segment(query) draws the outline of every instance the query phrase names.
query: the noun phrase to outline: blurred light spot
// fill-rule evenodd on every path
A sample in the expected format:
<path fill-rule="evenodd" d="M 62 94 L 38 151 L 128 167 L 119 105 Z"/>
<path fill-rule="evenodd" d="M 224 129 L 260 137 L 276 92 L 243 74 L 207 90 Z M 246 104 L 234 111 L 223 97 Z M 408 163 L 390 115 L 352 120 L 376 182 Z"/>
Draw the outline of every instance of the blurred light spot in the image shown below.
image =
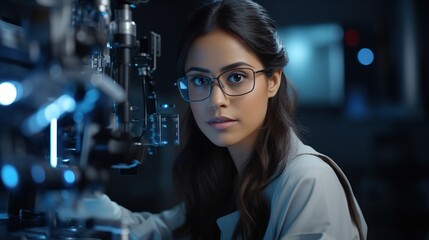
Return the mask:
<path fill-rule="evenodd" d="M 54 104 L 49 104 L 45 109 L 44 113 L 44 117 L 43 121 L 45 122 L 45 121 L 47 122 L 54 118 L 57 119 L 58 119 L 61 113 L 61 111 L 58 105 Z"/>
<path fill-rule="evenodd" d="M 57 120 L 56 118 L 52 118 L 50 122 L 51 122 L 50 127 L 50 163 L 51 167 L 55 168 L 57 165 Z"/>
<path fill-rule="evenodd" d="M 58 119 L 67 112 L 71 112 L 75 110 L 76 104 L 75 100 L 71 96 L 67 95 L 61 95 L 58 99 L 51 103 L 45 106 L 38 110 L 38 111 L 25 121 L 22 127 L 23 132 L 27 135 L 31 135 L 35 134 L 39 132 L 50 124 L 52 119 Z"/>
<path fill-rule="evenodd" d="M 61 65 L 57 64 L 53 64 L 49 69 L 50 74 L 53 76 L 60 76 L 62 72 L 62 68 Z"/>
<path fill-rule="evenodd" d="M 16 101 L 18 95 L 18 91 L 15 85 L 9 82 L 4 82 L 0 84 L 0 104 L 6 106 L 7 106 L 11 104 L 15 101 Z"/>
<path fill-rule="evenodd" d="M 31 169 L 31 175 L 33 179 L 33 181 L 39 184 L 43 183 L 45 181 L 46 175 L 44 170 L 41 166 L 37 165 L 34 165 Z"/>
<path fill-rule="evenodd" d="M 362 48 L 358 53 L 358 61 L 363 65 L 369 65 L 373 62 L 374 58 L 374 54 L 373 53 L 370 49 L 366 48 Z"/>
<path fill-rule="evenodd" d="M 75 107 L 76 107 L 76 103 L 74 99 L 71 96 L 67 95 L 62 95 L 56 102 L 60 109 L 67 112 L 71 112 L 74 111 Z"/>
<path fill-rule="evenodd" d="M 92 111 L 94 108 L 96 103 L 100 97 L 100 94 L 98 90 L 94 89 L 91 89 L 87 91 L 84 98 L 78 107 L 78 111 L 85 113 Z"/>
<path fill-rule="evenodd" d="M 16 188 L 19 182 L 19 176 L 17 171 L 15 167 L 11 165 L 7 164 L 8 165 L 4 165 L 1 170 L 1 177 L 4 185 L 9 188 Z"/>
<path fill-rule="evenodd" d="M 359 119 L 367 117 L 368 113 L 368 109 L 367 102 L 365 96 L 361 91 L 355 91 L 357 90 L 350 92 L 348 100 L 347 109 L 348 116 L 355 119 Z"/>
<path fill-rule="evenodd" d="M 311 56 L 311 48 L 306 40 L 296 37 L 297 38 L 291 40 L 288 44 L 287 46 L 287 50 L 288 56 L 290 60 L 290 64 L 297 67 L 302 66 L 300 67 L 305 66 L 305 65 L 310 58 Z"/>
<path fill-rule="evenodd" d="M 175 105 L 173 104 L 162 104 L 159 106 L 163 109 L 175 108 Z"/>
<path fill-rule="evenodd" d="M 319 106 L 339 106 L 343 104 L 345 95 L 344 88 L 344 34 L 343 27 L 335 23 L 301 26 L 289 26 L 279 30 L 279 38 L 285 45 L 289 59 L 289 64 L 283 69 L 288 78 L 295 86 L 303 106 L 310 106 L 314 107 Z"/>
<path fill-rule="evenodd" d="M 347 46 L 352 47 L 353 47 L 357 46 L 360 42 L 360 36 L 358 32 L 355 30 L 353 29 L 349 29 L 345 31 L 344 36 L 344 40 Z"/>
<path fill-rule="evenodd" d="M 64 179 L 66 183 L 71 184 L 75 183 L 76 179 L 75 173 L 71 170 L 66 170 L 63 175 Z"/>
<path fill-rule="evenodd" d="M 107 12 L 103 11 L 102 13 L 101 11 L 101 14 L 103 18 L 110 17 L 110 14 Z"/>
<path fill-rule="evenodd" d="M 98 90 L 94 89 L 90 89 L 92 90 L 89 90 L 85 96 L 86 101 L 93 103 L 95 103 L 98 99 L 100 95 Z"/>
<path fill-rule="evenodd" d="M 76 123 L 80 123 L 83 119 L 83 114 L 80 112 L 78 112 L 73 115 L 73 119 Z"/>

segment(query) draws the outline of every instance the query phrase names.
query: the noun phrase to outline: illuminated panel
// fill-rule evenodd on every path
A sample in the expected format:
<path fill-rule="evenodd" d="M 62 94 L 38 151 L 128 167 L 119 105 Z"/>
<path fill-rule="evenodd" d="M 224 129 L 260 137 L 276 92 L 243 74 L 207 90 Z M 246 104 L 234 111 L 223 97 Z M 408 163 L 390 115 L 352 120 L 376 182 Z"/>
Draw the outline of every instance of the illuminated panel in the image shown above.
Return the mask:
<path fill-rule="evenodd" d="M 285 46 L 290 61 L 284 70 L 286 76 L 297 89 L 300 105 L 306 107 L 338 107 L 342 105 L 345 97 L 344 83 L 345 75 L 343 38 L 344 34 L 341 26 L 337 24 L 317 24 L 319 25 L 297 26 L 287 27 L 279 30 L 279 38 Z"/>

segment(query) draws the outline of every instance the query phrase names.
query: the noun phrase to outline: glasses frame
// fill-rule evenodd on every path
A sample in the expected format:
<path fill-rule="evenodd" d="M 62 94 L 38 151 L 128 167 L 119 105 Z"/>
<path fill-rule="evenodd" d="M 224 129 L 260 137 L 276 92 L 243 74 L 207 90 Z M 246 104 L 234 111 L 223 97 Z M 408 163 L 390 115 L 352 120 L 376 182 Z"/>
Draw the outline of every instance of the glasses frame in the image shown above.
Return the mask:
<path fill-rule="evenodd" d="M 176 80 L 176 84 L 178 88 L 180 94 L 183 99 L 188 102 L 196 102 L 203 101 L 209 98 L 211 95 L 213 91 L 214 84 L 214 80 L 217 80 L 219 87 L 224 94 L 228 96 L 242 96 L 247 94 L 253 91 L 255 87 L 256 78 L 256 74 L 263 72 L 264 73 L 271 71 L 271 69 L 267 69 L 255 70 L 251 68 L 245 67 L 241 67 L 239 68 L 235 68 L 227 70 L 221 73 L 216 77 L 206 77 L 211 79 L 209 94 L 205 98 L 198 100 L 194 100 L 186 99 L 180 88 L 180 83 L 182 79 L 187 78 L 187 76 L 185 76 L 181 77 Z M 240 70 L 242 69 L 251 70 L 253 73 L 253 85 L 251 89 L 251 90 L 241 94 L 229 94 L 225 92 L 221 83 L 220 78 L 222 75 L 228 72 L 236 70 Z"/>

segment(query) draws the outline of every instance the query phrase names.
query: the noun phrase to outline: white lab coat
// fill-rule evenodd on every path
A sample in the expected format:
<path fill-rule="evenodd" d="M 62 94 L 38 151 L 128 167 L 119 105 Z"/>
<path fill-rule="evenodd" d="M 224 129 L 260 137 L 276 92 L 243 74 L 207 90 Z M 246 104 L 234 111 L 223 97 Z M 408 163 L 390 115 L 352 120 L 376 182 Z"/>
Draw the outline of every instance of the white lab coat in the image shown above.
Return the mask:
<path fill-rule="evenodd" d="M 271 213 L 264 239 L 304 240 L 323 239 L 329 240 L 333 239 L 340 240 L 365 240 L 367 233 L 367 226 L 361 211 L 346 177 L 340 169 L 330 158 L 317 152 L 312 148 L 302 143 L 294 133 L 291 137 L 291 148 L 286 168 L 275 177 L 265 190 L 264 194 L 268 201 Z M 156 214 L 145 212 L 136 213 L 119 206 L 112 202 L 105 195 L 104 200 L 115 206 L 114 215 L 130 228 L 130 239 L 172 239 L 172 230 L 182 224 L 185 218 L 185 208 L 183 203 L 163 212 Z M 236 211 L 216 220 L 221 232 L 221 239 L 231 239 L 240 213 Z"/>

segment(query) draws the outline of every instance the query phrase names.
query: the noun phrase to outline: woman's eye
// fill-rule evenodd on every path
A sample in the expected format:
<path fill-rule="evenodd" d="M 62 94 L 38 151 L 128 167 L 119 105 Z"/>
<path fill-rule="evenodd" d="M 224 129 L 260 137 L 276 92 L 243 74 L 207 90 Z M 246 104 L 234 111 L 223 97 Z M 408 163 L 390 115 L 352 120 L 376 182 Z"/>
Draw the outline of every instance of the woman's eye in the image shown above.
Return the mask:
<path fill-rule="evenodd" d="M 233 83 L 238 83 L 244 81 L 246 78 L 247 77 L 243 74 L 239 73 L 235 73 L 230 75 L 229 74 L 228 81 L 228 82 Z"/>
<path fill-rule="evenodd" d="M 190 77 L 189 78 L 191 83 L 196 86 L 205 86 L 210 84 L 211 80 L 210 78 L 203 76 L 192 76 Z"/>

